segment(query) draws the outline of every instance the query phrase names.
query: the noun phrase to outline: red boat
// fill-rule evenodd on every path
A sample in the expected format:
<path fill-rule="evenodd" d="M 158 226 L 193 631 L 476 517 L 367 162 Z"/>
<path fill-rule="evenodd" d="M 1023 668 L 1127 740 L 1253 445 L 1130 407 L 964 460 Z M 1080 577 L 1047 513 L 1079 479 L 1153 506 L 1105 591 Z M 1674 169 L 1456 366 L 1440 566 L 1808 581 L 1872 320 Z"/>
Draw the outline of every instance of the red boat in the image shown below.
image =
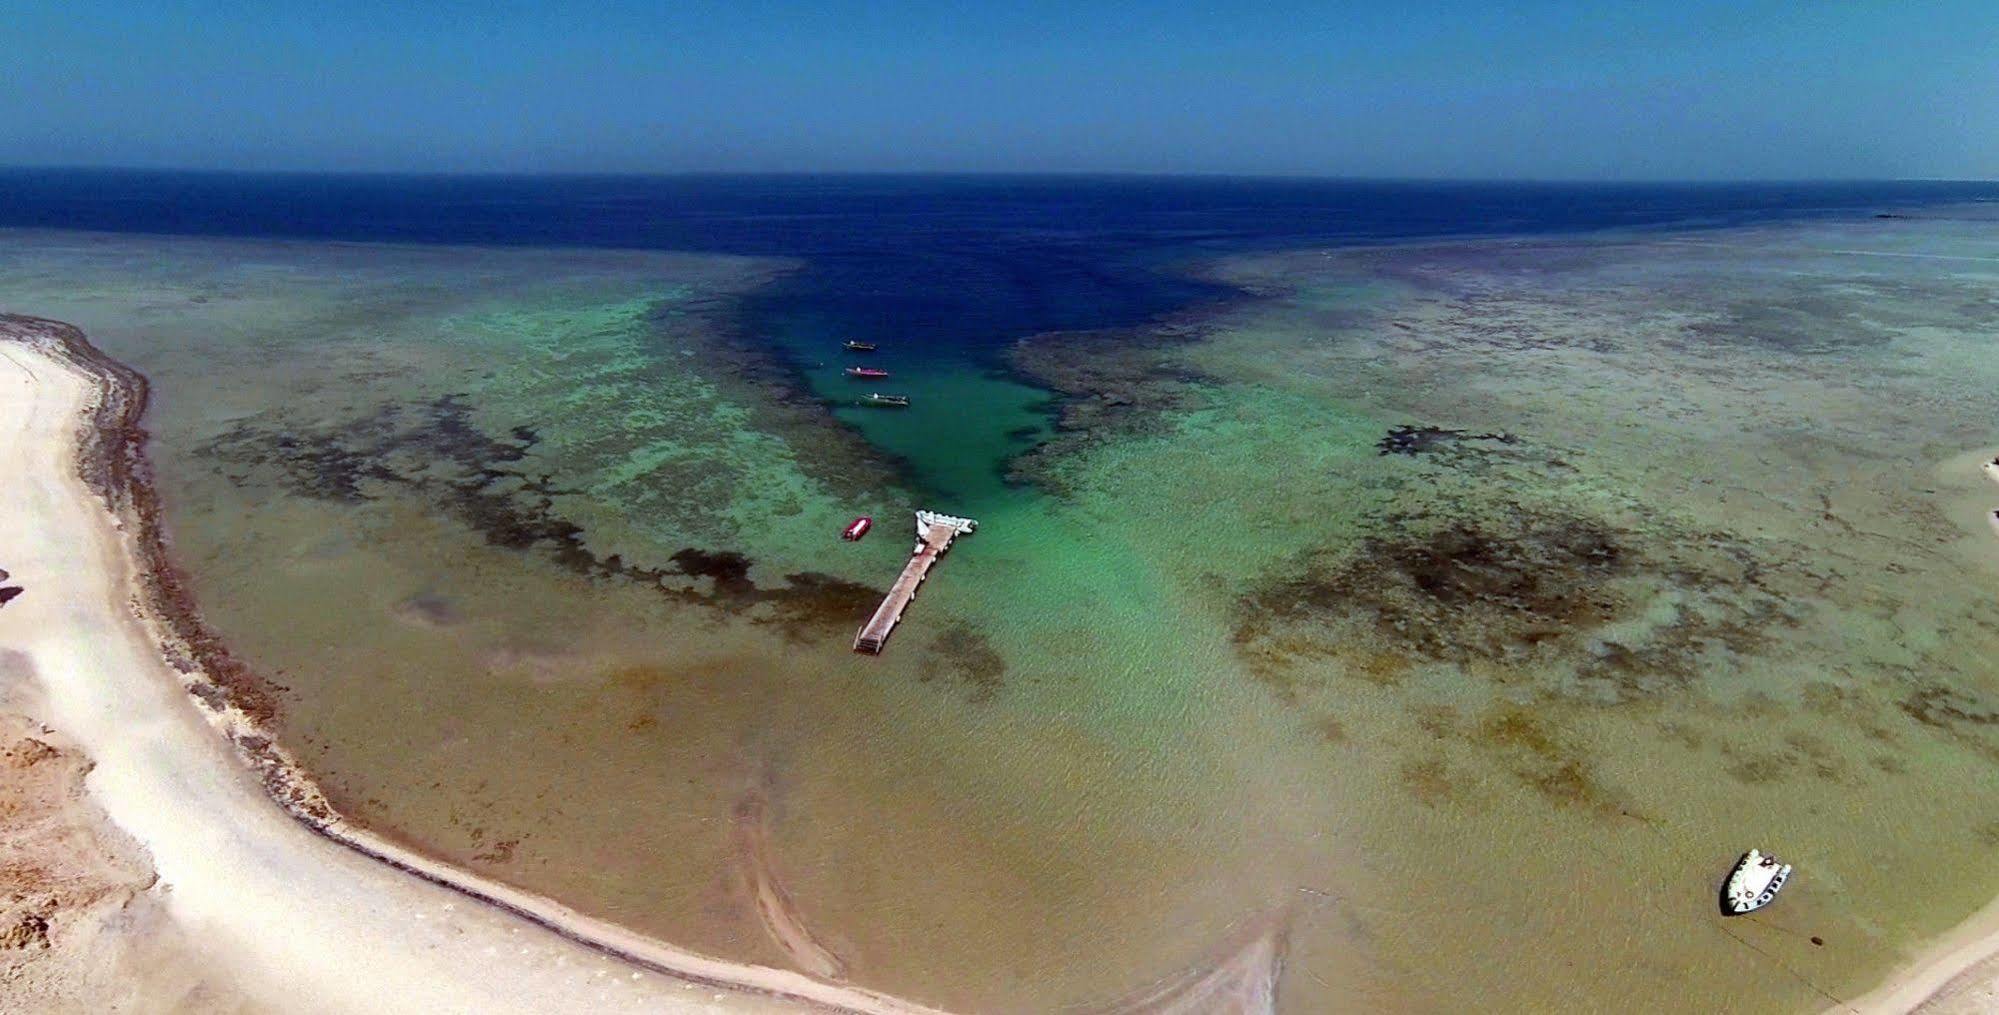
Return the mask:
<path fill-rule="evenodd" d="M 845 373 L 850 377 L 860 379 L 875 379 L 886 378 L 890 376 L 889 371 L 883 369 L 854 366 L 846 368 Z"/>
<path fill-rule="evenodd" d="M 842 539 L 849 541 L 858 541 L 871 529 L 872 521 L 870 517 L 864 516 L 856 519 L 842 531 Z"/>

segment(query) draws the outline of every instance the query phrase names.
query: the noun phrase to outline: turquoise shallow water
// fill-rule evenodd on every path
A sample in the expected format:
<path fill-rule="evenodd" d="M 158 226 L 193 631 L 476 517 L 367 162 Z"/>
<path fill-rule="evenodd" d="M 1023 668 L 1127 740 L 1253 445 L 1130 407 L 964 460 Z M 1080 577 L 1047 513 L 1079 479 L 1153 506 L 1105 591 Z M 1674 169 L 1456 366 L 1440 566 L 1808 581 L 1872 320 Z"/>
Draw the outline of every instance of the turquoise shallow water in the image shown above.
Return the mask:
<path fill-rule="evenodd" d="M 1564 1007 L 1799 1010 L 1858 990 L 1900 950 L 1993 895 L 1993 579 L 1999 556 L 1980 516 L 1998 497 L 1961 456 L 1990 443 L 1993 226 L 1972 213 L 1924 222 L 1864 219 L 1689 234 L 1285 252 L 1211 260 L 1203 270 L 1258 294 L 1184 327 L 1038 339 L 1011 360 L 1018 381 L 966 360 L 879 355 L 918 406 L 905 414 L 845 409 L 834 325 L 785 333 L 807 390 L 744 369 L 727 306 L 792 266 L 744 258 L 9 233 L 0 303 L 76 322 L 159 383 L 158 456 L 177 539 L 215 623 L 288 690 L 288 732 L 354 814 L 441 855 L 710 952 L 784 964 L 748 905 L 731 815 L 748 796 L 769 801 L 771 854 L 804 920 L 864 983 L 971 1010 L 1033 1010 L 1114 998 L 1201 961 L 1245 922 L 1271 917 L 1288 940 L 1280 997 L 1286 1010 L 1541 1010 Z M 907 510 L 920 504 L 976 515 L 983 526 L 943 563 L 883 659 L 853 657 L 845 644 L 908 550 Z M 1775 849 L 1802 872 L 1780 905 L 1751 920 L 1720 921 L 1711 880 L 1748 844 Z M 1400 424 L 1436 427 L 1419 455 L 1382 455 L 1376 443 Z M 861 512 L 881 523 L 860 545 L 833 536 Z M 1059 433 L 1043 408 L 1051 390 L 1068 395 Z"/>

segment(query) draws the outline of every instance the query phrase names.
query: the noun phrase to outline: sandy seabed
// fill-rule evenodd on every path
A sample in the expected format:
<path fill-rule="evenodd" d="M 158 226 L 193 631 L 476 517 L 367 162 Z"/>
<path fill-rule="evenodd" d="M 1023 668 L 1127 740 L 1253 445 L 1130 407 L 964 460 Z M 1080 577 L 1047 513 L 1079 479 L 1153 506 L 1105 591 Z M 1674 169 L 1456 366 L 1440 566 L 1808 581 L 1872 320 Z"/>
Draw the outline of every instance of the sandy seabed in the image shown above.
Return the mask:
<path fill-rule="evenodd" d="M 99 355 L 75 328 L 10 316 L 0 319 L 0 557 L 20 592 L 0 612 L 8 729 L 48 785 L 25 788 L 60 834 L 38 840 L 11 827 L 9 847 L 42 851 L 70 868 L 57 878 L 69 894 L 44 891 L 10 912 L 28 940 L 0 973 L 0 1008 L 44 1010 L 231 1010 L 497 1012 L 824 1009 L 893 1012 L 922 1010 L 894 999 L 780 970 L 729 963 L 673 948 L 415 855 L 349 828 L 318 805 L 309 787 L 281 779 L 247 715 L 232 707 L 198 708 L 189 690 L 212 688 L 187 660 L 170 666 L 162 646 L 173 644 L 138 564 L 149 520 L 134 513 L 129 489 L 144 473 L 101 458 L 139 445 L 135 422 L 144 409 L 143 380 Z M 108 967 L 130 975 L 123 983 L 88 973 Z M 106 962 L 113 952 L 145 960 Z"/>
<path fill-rule="evenodd" d="M 779 1010 L 801 1006 L 868 1011 L 920 1010 L 901 1001 L 793 972 L 731 963 L 680 950 L 401 849 L 343 824 L 259 737 L 253 715 L 215 704 L 214 685 L 176 649 L 176 635 L 152 599 L 161 583 L 141 566 L 150 519 L 134 514 L 126 484 L 143 481 L 143 469 L 108 467 L 101 457 L 123 447 L 136 454 L 144 381 L 100 356 L 72 327 L 24 318 L 0 320 L 0 509 L 10 521 L 0 535 L 0 565 L 24 592 L 0 609 L 1 678 L 12 758 L 33 756 L 46 779 L 36 800 L 68 834 L 38 839 L 8 830 L 13 847 L 59 851 L 36 843 L 97 843 L 68 882 L 76 904 L 36 910 L 22 925 L 35 950 L 0 971 L 0 1006 L 56 1010 L 562 1011 Z M 1883 986 L 1838 1011 L 1983 1011 L 1999 998 L 1999 903 L 1932 943 Z M 1250 997 L 1204 980 L 1200 989 L 1129 998 L 1131 1010 L 1241 1010 Z M 87 793 L 64 787 L 85 772 Z M 1275 998 L 1265 991 L 1253 1006 L 1268 1009 Z"/>

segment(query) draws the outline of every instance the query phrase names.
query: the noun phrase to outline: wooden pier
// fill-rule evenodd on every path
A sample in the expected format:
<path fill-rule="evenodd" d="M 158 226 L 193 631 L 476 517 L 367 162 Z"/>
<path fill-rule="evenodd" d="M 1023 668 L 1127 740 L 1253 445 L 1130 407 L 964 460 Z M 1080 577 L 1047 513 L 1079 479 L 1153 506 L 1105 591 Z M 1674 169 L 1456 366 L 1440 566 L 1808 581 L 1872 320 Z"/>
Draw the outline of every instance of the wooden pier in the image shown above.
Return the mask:
<path fill-rule="evenodd" d="M 888 594 L 856 636 L 854 651 L 878 655 L 933 565 L 948 549 L 956 536 L 972 533 L 978 524 L 974 520 L 919 510 L 916 514 L 917 542 L 907 563 Z"/>

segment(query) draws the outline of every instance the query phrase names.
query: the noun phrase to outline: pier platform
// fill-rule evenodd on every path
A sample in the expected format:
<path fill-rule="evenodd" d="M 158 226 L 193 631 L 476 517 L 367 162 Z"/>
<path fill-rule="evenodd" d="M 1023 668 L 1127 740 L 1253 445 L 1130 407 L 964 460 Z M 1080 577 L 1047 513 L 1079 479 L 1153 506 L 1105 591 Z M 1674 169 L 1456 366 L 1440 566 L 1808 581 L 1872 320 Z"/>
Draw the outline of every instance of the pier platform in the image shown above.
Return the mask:
<path fill-rule="evenodd" d="M 853 646 L 856 652 L 879 654 L 934 564 L 948 549 L 956 537 L 974 532 L 978 524 L 975 520 L 919 510 L 916 514 L 917 541 L 910 558 L 886 597 L 857 635 Z"/>

